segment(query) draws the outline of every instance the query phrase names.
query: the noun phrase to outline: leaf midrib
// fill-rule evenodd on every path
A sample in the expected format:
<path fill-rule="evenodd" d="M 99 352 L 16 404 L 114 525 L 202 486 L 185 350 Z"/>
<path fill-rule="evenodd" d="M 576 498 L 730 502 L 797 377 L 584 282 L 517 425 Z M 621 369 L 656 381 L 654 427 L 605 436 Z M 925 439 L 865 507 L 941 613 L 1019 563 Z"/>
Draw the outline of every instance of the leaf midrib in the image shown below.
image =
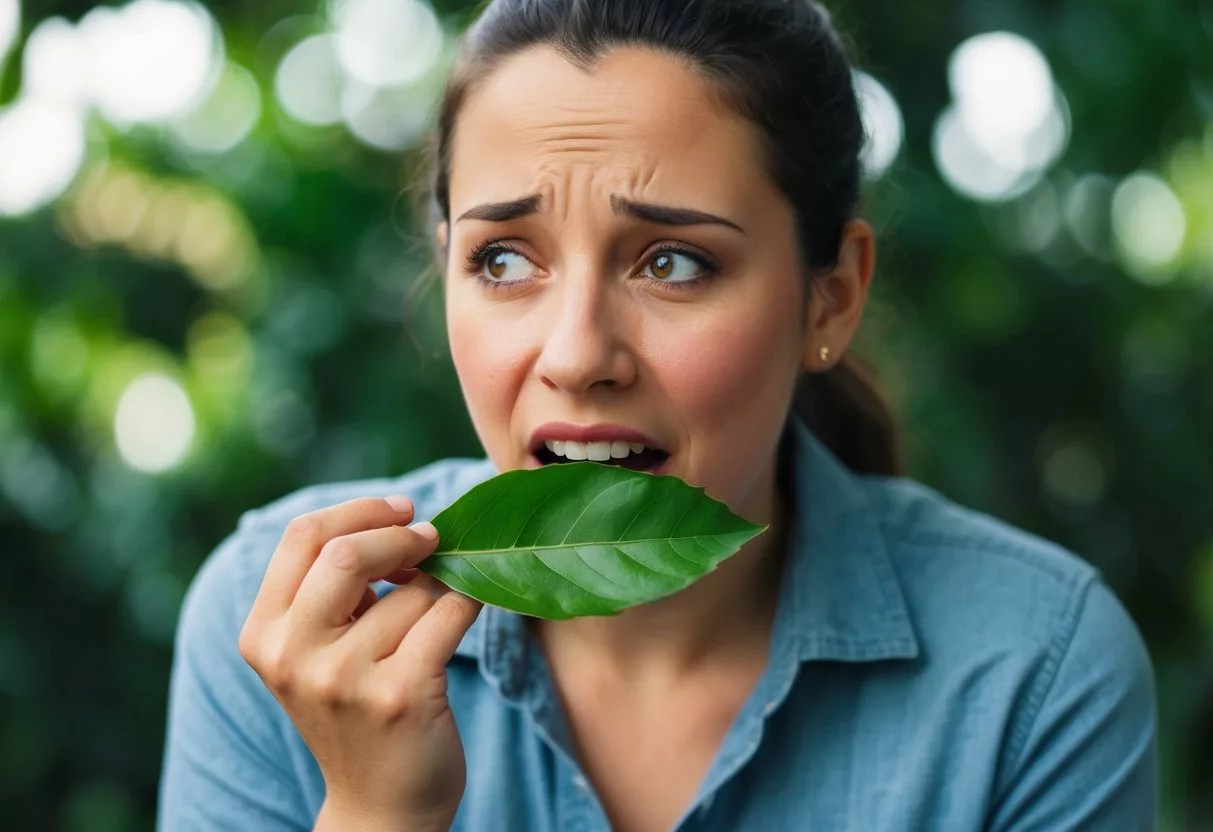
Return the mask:
<path fill-rule="evenodd" d="M 616 546 L 641 543 L 658 543 L 679 540 L 698 540 L 724 537 L 744 533 L 744 529 L 739 531 L 672 537 L 666 536 L 655 538 L 642 538 L 626 540 L 614 540 L 589 541 L 573 543 L 565 542 L 540 546 L 514 546 L 495 549 L 436 551 L 431 557 L 500 555 L 512 552 L 527 552 L 574 548 L 580 546 L 599 546 L 603 545 Z"/>

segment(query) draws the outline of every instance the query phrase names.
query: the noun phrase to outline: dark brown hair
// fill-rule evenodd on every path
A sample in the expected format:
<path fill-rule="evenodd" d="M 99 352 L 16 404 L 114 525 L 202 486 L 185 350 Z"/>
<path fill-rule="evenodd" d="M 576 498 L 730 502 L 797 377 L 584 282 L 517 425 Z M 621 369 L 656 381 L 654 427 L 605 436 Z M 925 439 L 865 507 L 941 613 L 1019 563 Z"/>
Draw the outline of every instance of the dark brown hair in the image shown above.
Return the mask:
<path fill-rule="evenodd" d="M 429 214 L 433 222 L 448 221 L 450 145 L 456 117 L 472 85 L 506 58 L 532 45 L 550 45 L 576 64 L 589 69 L 605 51 L 618 46 L 645 46 L 684 58 L 717 85 L 728 105 L 755 125 L 764 139 L 766 170 L 794 208 L 807 279 L 835 267 L 845 224 L 857 214 L 860 184 L 860 155 L 864 134 L 848 56 L 825 10 L 811 0 L 492 0 L 467 31 L 439 111 Z M 891 411 L 867 369 L 849 356 L 827 372 L 805 374 L 798 385 L 793 407 L 823 443 L 851 469 L 861 473 L 896 474 L 901 471 L 898 429 Z"/>

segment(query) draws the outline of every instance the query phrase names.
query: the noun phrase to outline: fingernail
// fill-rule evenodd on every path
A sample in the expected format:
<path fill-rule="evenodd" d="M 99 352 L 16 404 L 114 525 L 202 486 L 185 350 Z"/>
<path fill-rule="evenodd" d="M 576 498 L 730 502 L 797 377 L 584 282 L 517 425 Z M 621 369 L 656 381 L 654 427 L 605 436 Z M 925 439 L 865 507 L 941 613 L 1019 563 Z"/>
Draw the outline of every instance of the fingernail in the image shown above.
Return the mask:
<path fill-rule="evenodd" d="M 437 541 L 439 536 L 437 529 L 430 522 L 421 522 L 408 526 L 411 530 L 432 541 Z"/>
<path fill-rule="evenodd" d="M 393 510 L 402 513 L 407 513 L 411 511 L 413 507 L 412 501 L 408 498 L 401 495 L 393 495 L 385 498 L 385 500 Z"/>

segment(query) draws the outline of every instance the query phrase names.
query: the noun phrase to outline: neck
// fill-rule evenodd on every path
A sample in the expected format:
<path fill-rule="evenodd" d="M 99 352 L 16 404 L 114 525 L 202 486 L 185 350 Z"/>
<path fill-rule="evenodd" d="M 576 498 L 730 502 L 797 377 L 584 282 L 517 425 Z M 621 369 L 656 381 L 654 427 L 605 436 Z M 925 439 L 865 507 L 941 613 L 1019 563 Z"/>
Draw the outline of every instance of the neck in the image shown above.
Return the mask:
<path fill-rule="evenodd" d="M 752 661 L 756 654 L 766 656 L 777 601 L 785 548 L 785 512 L 778 499 L 772 478 L 767 510 L 750 519 L 770 524 L 770 528 L 691 586 L 663 599 L 628 609 L 614 616 L 589 617 L 564 621 L 532 620 L 531 625 L 551 665 L 557 670 L 586 665 L 593 668 L 596 676 L 658 682 L 682 678 L 695 671 L 734 661 Z"/>

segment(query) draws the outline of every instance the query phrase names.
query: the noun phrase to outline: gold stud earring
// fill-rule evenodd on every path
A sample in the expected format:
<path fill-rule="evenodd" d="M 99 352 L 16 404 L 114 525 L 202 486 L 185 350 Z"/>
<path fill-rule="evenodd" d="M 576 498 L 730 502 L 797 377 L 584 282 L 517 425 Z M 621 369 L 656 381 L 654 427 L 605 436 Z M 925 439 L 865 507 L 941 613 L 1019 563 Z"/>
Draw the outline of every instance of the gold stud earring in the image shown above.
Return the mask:
<path fill-rule="evenodd" d="M 819 356 L 820 360 L 824 363 L 829 361 L 831 357 L 831 351 L 830 347 L 824 345 L 819 348 Z"/>

